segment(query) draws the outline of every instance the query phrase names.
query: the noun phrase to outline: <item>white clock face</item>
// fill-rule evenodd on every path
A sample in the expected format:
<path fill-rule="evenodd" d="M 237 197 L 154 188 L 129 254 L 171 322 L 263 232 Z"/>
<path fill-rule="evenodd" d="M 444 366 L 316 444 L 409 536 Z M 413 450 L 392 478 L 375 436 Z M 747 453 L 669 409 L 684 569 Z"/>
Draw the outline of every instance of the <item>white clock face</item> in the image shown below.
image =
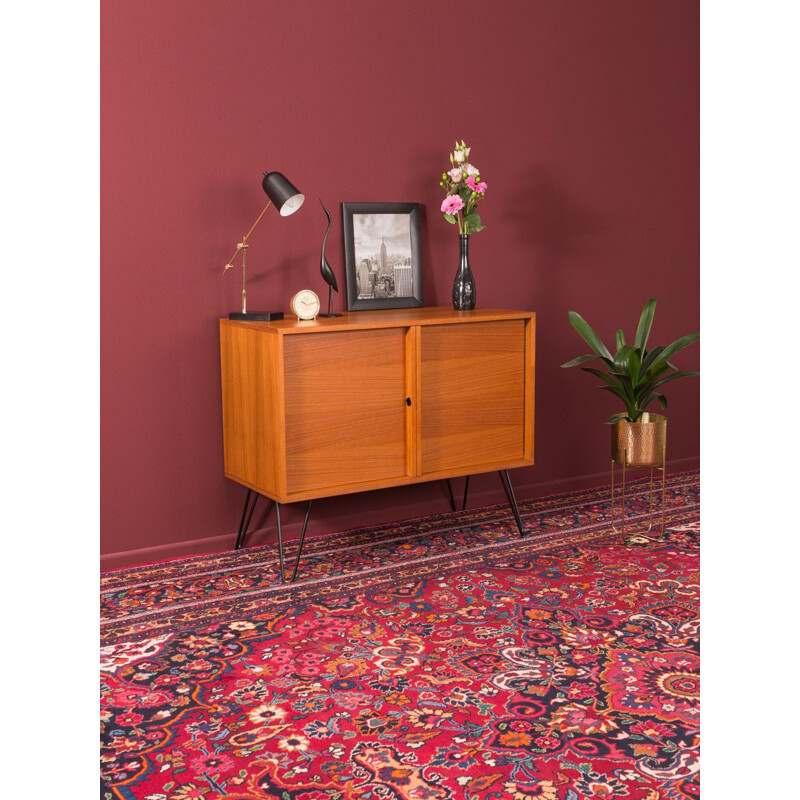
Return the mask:
<path fill-rule="evenodd" d="M 318 315 L 320 308 L 320 302 L 318 296 L 311 290 L 306 289 L 299 292 L 293 297 L 290 304 L 293 312 L 299 319 L 306 320 L 314 319 Z"/>

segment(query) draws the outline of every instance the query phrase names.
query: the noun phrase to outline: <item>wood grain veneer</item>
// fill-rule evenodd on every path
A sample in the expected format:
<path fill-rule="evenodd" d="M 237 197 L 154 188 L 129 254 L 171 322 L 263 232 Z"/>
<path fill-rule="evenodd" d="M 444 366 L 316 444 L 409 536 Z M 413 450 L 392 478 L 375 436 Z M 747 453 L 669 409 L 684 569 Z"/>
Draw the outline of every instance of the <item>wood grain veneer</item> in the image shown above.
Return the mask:
<path fill-rule="evenodd" d="M 443 307 L 428 308 L 354 312 L 335 318 L 301 321 L 290 319 L 268 322 L 220 321 L 225 476 L 281 503 L 533 464 L 535 337 L 535 313 L 484 308 L 462 313 Z"/>
<path fill-rule="evenodd" d="M 381 480 L 401 478 L 407 475 L 405 330 L 401 328 L 323 333 L 314 336 L 286 337 L 284 366 L 286 407 L 285 435 L 288 493 Z"/>
<path fill-rule="evenodd" d="M 525 367 L 524 320 L 477 322 L 471 325 L 449 325 L 427 328 L 422 331 L 421 372 L 421 473 L 454 468 L 474 468 L 476 472 L 487 471 L 487 465 L 522 460 L 524 451 Z"/>

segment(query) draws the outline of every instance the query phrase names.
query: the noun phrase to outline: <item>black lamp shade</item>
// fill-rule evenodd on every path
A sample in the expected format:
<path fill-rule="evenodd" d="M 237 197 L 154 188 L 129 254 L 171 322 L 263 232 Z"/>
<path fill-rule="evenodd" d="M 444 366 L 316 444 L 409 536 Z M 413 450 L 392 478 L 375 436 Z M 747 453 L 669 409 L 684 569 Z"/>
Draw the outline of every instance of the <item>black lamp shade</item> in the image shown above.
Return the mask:
<path fill-rule="evenodd" d="M 305 198 L 281 173 L 275 171 L 271 172 L 265 171 L 261 187 L 278 210 L 281 216 L 289 216 L 299 209 Z"/>

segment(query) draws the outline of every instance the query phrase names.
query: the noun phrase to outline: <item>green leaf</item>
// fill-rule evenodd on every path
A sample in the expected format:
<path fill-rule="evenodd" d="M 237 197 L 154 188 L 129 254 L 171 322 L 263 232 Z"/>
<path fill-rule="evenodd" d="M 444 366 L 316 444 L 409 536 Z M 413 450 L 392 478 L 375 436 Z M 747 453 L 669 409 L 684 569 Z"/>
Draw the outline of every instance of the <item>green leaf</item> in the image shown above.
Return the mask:
<path fill-rule="evenodd" d="M 666 347 L 665 347 L 660 357 L 666 361 L 676 353 L 693 343 L 699 340 L 700 336 L 700 332 L 698 331 L 693 333 L 685 335 Z"/>
<path fill-rule="evenodd" d="M 600 338 L 580 314 L 574 311 L 568 311 L 568 317 L 572 326 L 581 337 L 596 354 L 613 362 L 613 357 Z"/>
<path fill-rule="evenodd" d="M 577 357 L 571 360 L 560 365 L 563 368 L 571 367 L 599 357 L 593 354 L 586 354 Z"/>
<path fill-rule="evenodd" d="M 623 330 L 619 329 L 616 333 L 615 338 L 615 345 L 618 350 L 626 344 Z"/>
<path fill-rule="evenodd" d="M 662 352 L 664 348 L 661 346 L 656 346 L 651 350 L 644 353 L 642 360 L 641 369 L 645 372 L 650 366 L 659 356 Z"/>
<path fill-rule="evenodd" d="M 630 379 L 632 391 L 635 392 L 639 382 L 640 372 L 640 353 L 638 348 L 628 345 L 624 345 L 616 352 L 614 363 L 616 368 Z"/>
<path fill-rule="evenodd" d="M 444 216 L 445 220 L 452 224 L 456 224 L 457 220 L 455 216 L 444 212 Z"/>
<path fill-rule="evenodd" d="M 620 379 L 615 379 L 594 368 L 586 367 L 581 367 L 582 370 L 594 375 L 607 383 L 607 386 L 599 387 L 609 390 L 625 402 L 626 406 L 631 406 L 635 405 L 635 399 L 631 392 L 629 380 L 624 376 Z"/>
<path fill-rule="evenodd" d="M 639 405 L 639 409 L 643 412 L 654 400 L 659 399 L 659 404 L 662 410 L 666 410 L 667 406 L 667 401 L 665 396 L 655 392 L 651 392 Z"/>
<path fill-rule="evenodd" d="M 484 229 L 479 216 L 476 212 L 471 212 L 463 217 L 466 233 L 475 233 Z"/>
<path fill-rule="evenodd" d="M 626 407 L 627 414 L 628 418 L 634 421 L 632 418 L 636 413 L 636 408 L 634 404 L 630 402 L 630 400 L 614 391 L 614 387 L 606 386 L 600 387 L 600 389 L 606 390 L 611 392 L 622 399 Z"/>
<path fill-rule="evenodd" d="M 650 388 L 650 390 L 658 388 L 675 379 L 685 377 L 699 376 L 699 371 L 682 371 L 673 373 L 668 376 L 654 382 Z"/>
<path fill-rule="evenodd" d="M 652 325 L 657 301 L 654 297 L 646 303 L 643 309 L 637 329 L 635 339 L 635 345 L 639 348 L 641 352 L 645 352 L 647 342 Z"/>
<path fill-rule="evenodd" d="M 632 346 L 628 345 L 622 345 L 614 356 L 614 365 L 629 375 L 629 361 L 636 349 Z"/>
<path fill-rule="evenodd" d="M 629 402 L 628 398 L 625 396 L 624 392 L 620 391 L 617 386 L 609 386 L 607 385 L 598 387 L 598 388 L 609 391 L 622 400 L 627 406 Z"/>
<path fill-rule="evenodd" d="M 641 376 L 640 383 L 642 386 L 642 391 L 645 392 L 648 390 L 648 384 L 653 381 L 661 375 L 673 368 L 666 362 L 658 358 Z"/>
<path fill-rule="evenodd" d="M 609 375 L 596 368 L 590 367 L 582 367 L 582 371 L 592 374 L 603 380 L 610 385 L 619 386 L 619 382 L 617 378 Z"/>

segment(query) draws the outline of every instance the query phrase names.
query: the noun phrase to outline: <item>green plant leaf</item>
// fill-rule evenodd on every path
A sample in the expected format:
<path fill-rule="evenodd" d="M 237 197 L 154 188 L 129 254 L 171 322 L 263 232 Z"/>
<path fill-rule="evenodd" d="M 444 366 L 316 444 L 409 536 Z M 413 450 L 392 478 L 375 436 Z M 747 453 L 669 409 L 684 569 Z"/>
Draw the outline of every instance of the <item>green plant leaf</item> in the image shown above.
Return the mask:
<path fill-rule="evenodd" d="M 625 404 L 626 410 L 625 417 L 631 421 L 636 421 L 637 415 L 637 411 L 636 406 L 627 400 L 622 400 Z M 602 388 L 608 388 L 606 387 L 599 387 Z"/>
<path fill-rule="evenodd" d="M 457 221 L 456 217 L 450 214 L 444 212 L 444 216 L 445 220 L 454 225 Z"/>
<path fill-rule="evenodd" d="M 657 400 L 662 408 L 666 409 L 666 398 L 657 390 L 665 384 L 680 377 L 698 376 L 698 371 L 680 371 L 667 359 L 700 338 L 698 332 L 682 337 L 667 347 L 657 346 L 647 352 L 646 347 L 653 321 L 656 303 L 654 298 L 645 303 L 636 333 L 636 342 L 634 346 L 626 345 L 623 329 L 617 330 L 615 336 L 616 353 L 612 356 L 600 338 L 587 322 L 577 312 L 569 311 L 569 322 L 596 355 L 583 355 L 564 363 L 564 367 L 580 365 L 592 360 L 595 356 L 599 358 L 605 371 L 595 367 L 581 366 L 582 370 L 600 378 L 605 385 L 598 387 L 614 394 L 625 403 L 628 421 L 636 422 L 649 404 Z"/>
<path fill-rule="evenodd" d="M 600 338 L 580 314 L 574 311 L 568 311 L 568 317 L 571 325 L 582 338 L 596 354 L 613 362 L 613 357 L 605 345 Z"/>
<path fill-rule="evenodd" d="M 484 229 L 479 216 L 476 212 L 472 212 L 463 217 L 466 233 L 475 233 Z"/>
<path fill-rule="evenodd" d="M 676 369 L 663 359 L 659 358 L 652 362 L 647 370 L 642 373 L 640 381 L 644 388 L 650 382 L 667 371 Z"/>
<path fill-rule="evenodd" d="M 622 400 L 625 404 L 628 409 L 632 408 L 628 399 L 624 394 L 624 393 L 619 391 L 617 387 L 609 386 L 600 386 L 599 389 L 609 391 L 614 394 Z"/>
<path fill-rule="evenodd" d="M 653 321 L 657 300 L 653 297 L 644 305 L 635 336 L 635 346 L 639 348 L 641 352 L 645 352 L 647 340 L 648 340 Z"/>
<path fill-rule="evenodd" d="M 630 363 L 636 352 L 636 348 L 629 345 L 622 345 L 614 356 L 614 363 L 616 367 L 625 372 L 630 378 Z M 638 353 L 636 359 L 637 369 L 639 364 Z"/>
<path fill-rule="evenodd" d="M 663 346 L 655 346 L 652 350 L 644 352 L 642 359 L 641 370 L 646 371 L 659 356 L 663 350 Z"/>
<path fill-rule="evenodd" d="M 662 410 L 667 410 L 667 401 L 666 397 L 656 392 L 652 392 L 646 396 L 640 405 L 642 413 L 654 400 L 659 399 L 659 404 Z"/>
<path fill-rule="evenodd" d="M 636 385 L 640 379 L 641 355 L 640 349 L 637 346 L 630 355 L 628 361 L 628 373 L 633 384 Z"/>
<path fill-rule="evenodd" d="M 563 368 L 571 367 L 585 362 L 599 357 L 594 354 L 586 354 L 577 357 L 571 360 L 560 365 Z"/>
<path fill-rule="evenodd" d="M 664 348 L 660 356 L 665 362 L 675 354 L 689 345 L 699 340 L 700 336 L 700 332 L 698 331 L 693 333 L 685 335 Z"/>
<path fill-rule="evenodd" d="M 684 377 L 696 377 L 700 375 L 699 371 L 681 371 L 673 373 L 668 376 L 654 382 L 650 388 L 650 390 L 656 389 L 673 380 Z"/>
<path fill-rule="evenodd" d="M 582 371 L 592 374 L 604 381 L 609 385 L 619 387 L 620 391 L 624 393 L 625 389 L 617 378 L 601 371 L 599 369 L 591 367 L 581 367 Z"/>

